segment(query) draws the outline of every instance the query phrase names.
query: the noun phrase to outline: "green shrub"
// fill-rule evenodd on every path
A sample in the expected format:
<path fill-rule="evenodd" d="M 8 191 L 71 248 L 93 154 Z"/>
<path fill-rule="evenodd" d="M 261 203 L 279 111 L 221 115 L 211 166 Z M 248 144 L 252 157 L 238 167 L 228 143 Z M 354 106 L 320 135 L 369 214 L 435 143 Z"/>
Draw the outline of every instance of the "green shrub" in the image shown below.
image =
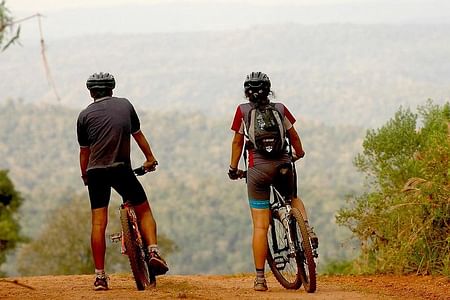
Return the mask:
<path fill-rule="evenodd" d="M 365 150 L 355 158 L 355 166 L 367 176 L 368 189 L 366 193 L 351 199 L 349 207 L 340 210 L 337 215 L 338 224 L 348 227 L 361 243 L 361 254 L 355 263 L 362 273 L 400 273 L 441 274 L 450 275 L 448 264 L 450 260 L 450 189 L 449 180 L 450 158 L 450 107 L 448 103 L 440 107 L 430 101 L 424 106 L 419 108 L 423 127 L 417 131 L 417 117 L 408 110 L 400 109 L 392 120 L 380 129 L 368 131 L 363 145 Z"/>

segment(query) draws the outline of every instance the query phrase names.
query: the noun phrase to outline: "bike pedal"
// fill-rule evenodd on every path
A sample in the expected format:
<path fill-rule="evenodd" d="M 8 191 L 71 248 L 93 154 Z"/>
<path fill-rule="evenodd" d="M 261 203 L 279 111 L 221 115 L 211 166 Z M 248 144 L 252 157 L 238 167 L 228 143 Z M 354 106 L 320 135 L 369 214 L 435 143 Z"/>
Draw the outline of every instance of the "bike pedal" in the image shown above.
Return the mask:
<path fill-rule="evenodd" d="M 286 261 L 283 256 L 278 256 L 274 258 L 274 261 L 277 269 L 280 270 L 280 271 L 285 269 L 286 265 Z"/>
<path fill-rule="evenodd" d="M 110 241 L 113 242 L 120 242 L 122 238 L 122 234 L 120 233 L 113 233 L 115 234 L 111 234 L 110 237 Z"/>

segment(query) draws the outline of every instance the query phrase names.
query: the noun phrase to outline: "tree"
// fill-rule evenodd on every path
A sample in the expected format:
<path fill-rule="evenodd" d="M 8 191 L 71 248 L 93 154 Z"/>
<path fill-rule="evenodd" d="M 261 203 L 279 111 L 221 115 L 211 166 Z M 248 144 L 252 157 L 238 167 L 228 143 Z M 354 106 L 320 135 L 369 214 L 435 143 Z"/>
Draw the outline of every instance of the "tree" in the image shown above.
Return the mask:
<path fill-rule="evenodd" d="M 43 275 L 50 274 L 54 275 L 75 274 L 92 274 L 94 269 L 90 245 L 91 216 L 89 200 L 81 196 L 75 198 L 70 202 L 60 207 L 49 213 L 48 217 L 49 221 L 45 226 L 41 234 L 30 243 L 24 246 L 19 253 L 18 264 L 18 271 L 23 275 Z M 129 263 L 126 256 L 121 254 L 121 247 L 120 243 L 108 244 L 106 258 L 106 265 L 108 272 L 119 272 L 129 270 Z M 109 210 L 108 239 L 109 234 L 121 232 L 118 211 L 118 206 L 113 204 Z M 166 255 L 168 255 L 176 250 L 175 244 L 170 240 L 163 236 L 159 236 L 159 244 Z"/>
<path fill-rule="evenodd" d="M 378 130 L 369 130 L 363 143 L 364 151 L 355 158 L 354 165 L 367 176 L 368 189 L 365 194 L 351 199 L 351 207 L 342 209 L 337 213 L 337 223 L 349 228 L 362 245 L 362 253 L 355 265 L 363 272 L 387 272 L 406 273 L 410 272 L 450 274 L 450 187 L 449 183 L 450 155 L 450 103 L 438 107 L 430 101 L 418 109 L 422 119 L 423 128 L 417 130 L 417 116 L 408 110 L 400 109 L 390 121 Z"/>
<path fill-rule="evenodd" d="M 8 176 L 8 172 L 4 170 L 0 170 L 0 265 L 2 265 L 6 260 L 7 253 L 15 248 L 19 242 L 23 241 L 24 239 L 20 234 L 20 227 L 17 219 L 16 214 L 22 202 L 22 199 L 18 191 L 16 191 L 12 182 Z M 0 272 L 0 276 L 5 275 Z"/>
<path fill-rule="evenodd" d="M 4 0 L 0 4 L 0 47 L 2 51 L 9 47 L 12 44 L 18 40 L 20 33 L 20 26 L 15 26 L 9 10 L 6 6 Z"/>

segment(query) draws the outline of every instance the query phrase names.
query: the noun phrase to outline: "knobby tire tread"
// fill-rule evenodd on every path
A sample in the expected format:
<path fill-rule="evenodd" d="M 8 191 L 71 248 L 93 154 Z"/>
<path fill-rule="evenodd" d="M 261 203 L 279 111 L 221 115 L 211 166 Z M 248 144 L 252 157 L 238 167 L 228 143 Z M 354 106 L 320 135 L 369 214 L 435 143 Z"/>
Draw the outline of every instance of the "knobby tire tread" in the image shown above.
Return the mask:
<path fill-rule="evenodd" d="M 300 276 L 305 290 L 309 293 L 314 293 L 316 290 L 316 266 L 310 241 L 309 236 L 306 225 L 300 212 L 297 208 L 292 208 L 291 212 L 296 221 L 297 225 L 299 226 L 300 232 L 302 236 L 301 240 L 303 249 L 303 253 L 307 264 L 301 263 L 301 269 Z M 305 267 L 309 268 L 308 269 L 308 276 L 306 273 Z"/>
<path fill-rule="evenodd" d="M 140 254 L 140 250 L 138 246 L 135 242 L 136 238 L 130 222 L 128 218 L 128 214 L 126 208 L 120 208 L 120 217 L 123 234 L 122 235 L 126 249 L 126 253 L 129 259 L 130 265 L 136 284 L 137 290 L 144 290 L 147 285 L 149 284 L 149 280 L 146 274 L 146 262 L 142 258 Z"/>

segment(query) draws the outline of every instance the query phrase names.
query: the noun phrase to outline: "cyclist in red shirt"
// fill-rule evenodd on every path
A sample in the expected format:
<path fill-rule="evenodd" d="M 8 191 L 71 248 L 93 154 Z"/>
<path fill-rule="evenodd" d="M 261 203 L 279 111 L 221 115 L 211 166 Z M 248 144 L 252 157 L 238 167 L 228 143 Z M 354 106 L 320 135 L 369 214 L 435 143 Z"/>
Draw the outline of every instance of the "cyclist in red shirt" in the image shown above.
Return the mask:
<path fill-rule="evenodd" d="M 257 105 L 270 103 L 269 97 L 271 84 L 268 76 L 261 72 L 253 72 L 246 77 L 244 84 L 245 95 L 249 102 L 241 104 L 237 108 L 231 128 L 234 132 L 229 170 L 228 174 L 231 180 L 239 179 L 241 171 L 237 169 L 243 151 L 248 151 L 247 190 L 253 225 L 253 251 L 256 276 L 253 288 L 257 291 L 264 291 L 268 289 L 264 274 L 264 269 L 268 247 L 267 236 L 270 220 L 269 200 L 270 196 L 270 186 L 280 165 L 287 164 L 305 155 L 299 135 L 294 127 L 295 119 L 286 107 L 281 103 L 272 103 L 272 107 L 278 112 L 288 139 L 294 150 L 293 157 L 289 155 L 288 151 L 282 151 L 278 154 L 269 156 L 258 149 L 250 143 L 245 141 L 245 136 L 249 137 L 250 127 L 250 113 Z M 308 224 L 306 210 L 303 203 L 296 193 L 295 185 L 292 179 L 292 184 L 288 184 L 289 193 L 292 197 L 292 206 L 299 209 L 307 225 L 313 247 L 318 248 L 318 238 Z M 251 144 L 245 148 L 243 146 Z"/>

